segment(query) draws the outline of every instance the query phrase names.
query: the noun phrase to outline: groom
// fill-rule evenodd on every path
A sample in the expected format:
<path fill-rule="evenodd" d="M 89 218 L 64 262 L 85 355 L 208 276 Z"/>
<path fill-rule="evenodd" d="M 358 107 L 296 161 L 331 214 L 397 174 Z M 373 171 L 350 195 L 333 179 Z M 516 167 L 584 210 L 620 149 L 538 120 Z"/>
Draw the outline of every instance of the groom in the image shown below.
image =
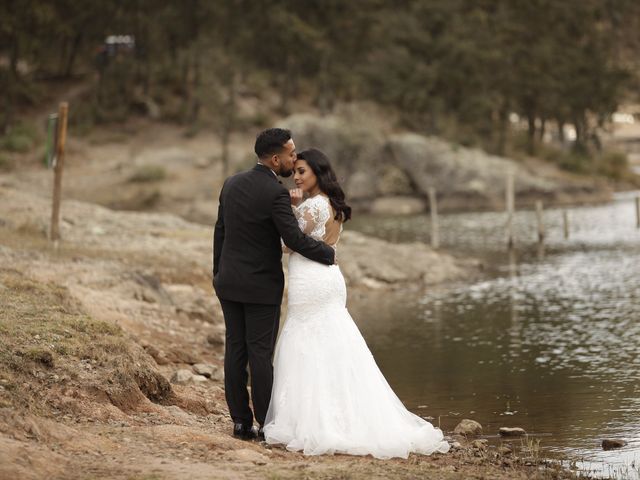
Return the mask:
<path fill-rule="evenodd" d="M 271 395 L 273 378 L 272 357 L 279 324 L 280 308 L 284 286 L 281 238 L 286 246 L 310 259 L 326 264 L 334 264 L 334 249 L 303 234 L 292 211 L 289 191 L 278 182 L 277 176 L 290 177 L 296 157 L 294 143 L 288 130 L 273 128 L 262 132 L 257 136 L 254 149 L 258 159 L 257 165 L 251 169 L 227 178 L 220 194 L 218 216 L 214 232 L 213 261 L 213 284 L 223 310 L 226 329 L 226 339 L 224 364 L 226 400 L 234 423 L 233 436 L 244 439 L 264 438 L 263 427 Z M 249 405 L 247 361 L 251 372 L 251 390 L 253 413 Z M 260 427 L 257 433 L 253 427 L 254 416 Z"/>

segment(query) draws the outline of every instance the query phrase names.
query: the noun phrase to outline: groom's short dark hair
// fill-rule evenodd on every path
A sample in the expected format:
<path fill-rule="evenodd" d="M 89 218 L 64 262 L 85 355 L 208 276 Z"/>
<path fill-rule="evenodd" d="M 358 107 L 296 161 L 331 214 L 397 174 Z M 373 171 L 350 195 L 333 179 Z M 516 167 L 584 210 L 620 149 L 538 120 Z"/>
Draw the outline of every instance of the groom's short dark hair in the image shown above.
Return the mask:
<path fill-rule="evenodd" d="M 278 128 L 270 128 L 259 133 L 256 139 L 254 150 L 259 159 L 263 159 L 265 158 L 281 152 L 284 144 L 292 138 L 290 130 Z"/>

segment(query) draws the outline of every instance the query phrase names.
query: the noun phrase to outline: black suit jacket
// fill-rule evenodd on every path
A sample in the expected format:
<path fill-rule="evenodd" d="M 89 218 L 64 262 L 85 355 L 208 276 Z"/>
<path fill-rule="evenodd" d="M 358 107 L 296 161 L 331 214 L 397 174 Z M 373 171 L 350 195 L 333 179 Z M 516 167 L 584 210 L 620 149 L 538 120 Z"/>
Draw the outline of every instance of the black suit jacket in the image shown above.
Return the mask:
<path fill-rule="evenodd" d="M 312 260 L 329 265 L 334 263 L 335 252 L 333 248 L 306 235 L 301 231 L 292 210 L 288 190 L 280 184 L 275 175 L 268 167 L 258 164 L 251 170 L 234 175 L 226 180 L 220 195 L 218 217 L 214 232 L 213 261 L 213 284 L 219 299 L 246 303 L 281 304 L 284 285 L 284 277 L 282 269 L 282 250 L 280 237 L 286 246 Z"/>

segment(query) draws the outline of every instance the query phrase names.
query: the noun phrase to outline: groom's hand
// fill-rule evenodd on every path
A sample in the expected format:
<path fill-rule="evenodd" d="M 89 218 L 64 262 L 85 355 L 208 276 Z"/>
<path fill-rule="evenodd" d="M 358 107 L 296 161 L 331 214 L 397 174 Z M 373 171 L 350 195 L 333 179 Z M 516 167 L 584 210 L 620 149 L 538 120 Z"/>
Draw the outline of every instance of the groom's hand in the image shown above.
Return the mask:
<path fill-rule="evenodd" d="M 291 204 L 295 206 L 297 206 L 302 202 L 303 198 L 303 193 L 302 189 L 297 188 L 295 189 L 291 189 L 289 192 L 291 199 Z"/>

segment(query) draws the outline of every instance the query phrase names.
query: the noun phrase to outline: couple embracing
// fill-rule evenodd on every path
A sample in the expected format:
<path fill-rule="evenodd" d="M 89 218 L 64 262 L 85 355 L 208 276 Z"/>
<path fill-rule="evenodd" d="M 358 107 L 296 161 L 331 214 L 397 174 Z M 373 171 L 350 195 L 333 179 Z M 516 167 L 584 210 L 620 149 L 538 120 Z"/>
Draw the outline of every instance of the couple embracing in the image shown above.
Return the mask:
<path fill-rule="evenodd" d="M 224 369 L 226 400 L 234 423 L 233 435 L 243 439 L 259 439 L 310 455 L 333 454 L 371 455 L 378 458 L 407 457 L 412 452 L 424 454 L 449 451 L 441 431 L 406 409 L 385 380 L 347 309 L 345 282 L 335 258 L 343 223 L 350 219 L 351 211 L 328 158 L 316 148 L 297 153 L 289 130 L 274 128 L 259 133 L 255 143 L 257 166 L 226 179 L 220 195 L 218 218 L 215 226 L 213 268 L 214 286 L 224 314 L 226 333 Z M 283 251 L 290 254 L 289 264 L 287 317 L 276 347 L 284 280 L 281 260 Z M 277 179 L 293 175 L 297 188 L 289 192 Z M 249 401 L 247 363 L 250 369 L 252 410 Z"/>

